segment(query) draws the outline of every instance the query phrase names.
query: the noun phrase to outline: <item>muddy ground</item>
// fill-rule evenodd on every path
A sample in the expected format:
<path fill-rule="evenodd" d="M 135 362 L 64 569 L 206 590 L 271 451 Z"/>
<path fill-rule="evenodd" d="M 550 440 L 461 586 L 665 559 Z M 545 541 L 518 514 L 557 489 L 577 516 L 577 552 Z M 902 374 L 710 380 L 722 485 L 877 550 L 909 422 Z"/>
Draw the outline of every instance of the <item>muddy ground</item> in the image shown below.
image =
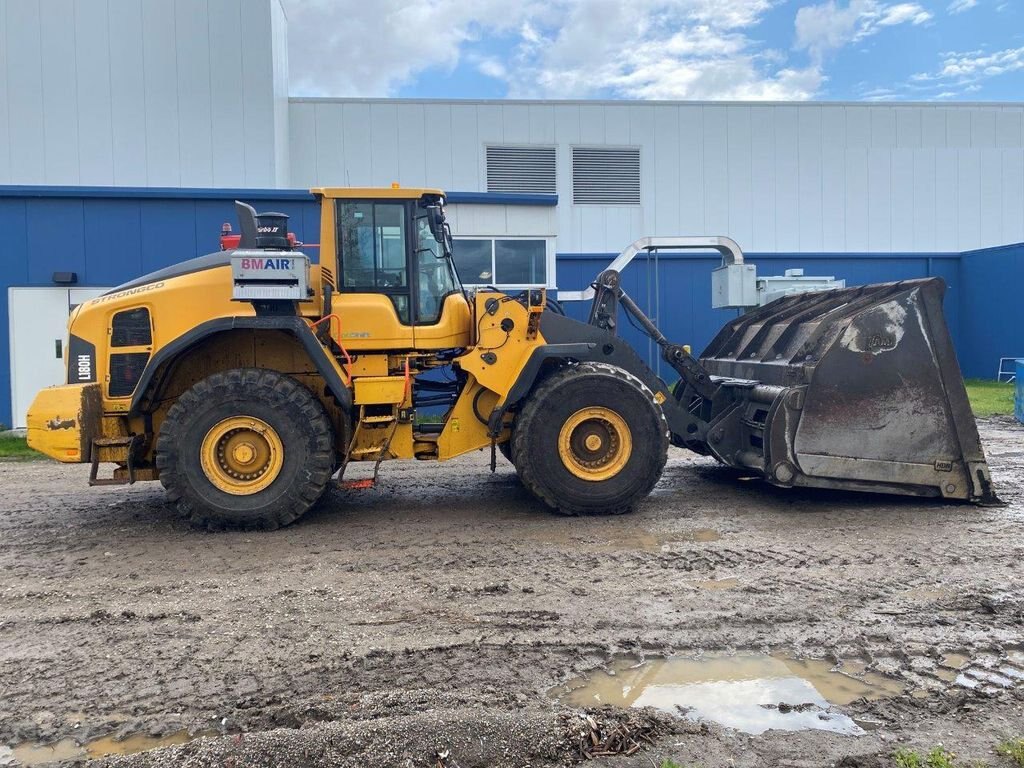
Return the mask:
<path fill-rule="evenodd" d="M 666 757 L 686 766 L 884 766 L 896 745 L 930 747 L 941 742 L 967 760 L 1002 765 L 991 749 L 1000 738 L 1024 736 L 1024 680 L 995 683 L 984 672 L 1024 649 L 1024 536 L 1024 428 L 1001 419 L 980 424 L 1003 508 L 982 508 L 886 497 L 775 489 L 673 448 L 663 479 L 650 499 L 631 515 L 567 519 L 550 514 L 527 495 L 506 463 L 491 475 L 484 454 L 443 466 L 386 464 L 376 490 L 335 492 L 295 526 L 273 533 L 205 533 L 192 530 L 167 507 L 159 485 L 88 489 L 86 467 L 39 462 L 0 463 L 0 765 L 16 759 L 8 748 L 27 742 L 59 743 L 55 756 L 101 737 L 208 735 L 191 743 L 108 760 L 111 765 L 152 766 L 339 765 L 480 766 L 571 765 L 580 761 L 579 740 L 591 727 L 575 710 L 548 697 L 549 688 L 623 654 L 644 657 L 717 651 L 780 653 L 839 662 L 852 674 L 873 669 L 903 684 L 899 696 L 842 707 L 869 729 L 863 736 L 769 731 L 761 736 L 635 711 L 626 730 L 653 740 L 631 757 L 601 758 L 610 766 L 659 766 Z M 959 684 L 940 662 L 951 653 L 963 656 Z M 623 715 L 605 711 L 596 716 L 603 738 Z"/>

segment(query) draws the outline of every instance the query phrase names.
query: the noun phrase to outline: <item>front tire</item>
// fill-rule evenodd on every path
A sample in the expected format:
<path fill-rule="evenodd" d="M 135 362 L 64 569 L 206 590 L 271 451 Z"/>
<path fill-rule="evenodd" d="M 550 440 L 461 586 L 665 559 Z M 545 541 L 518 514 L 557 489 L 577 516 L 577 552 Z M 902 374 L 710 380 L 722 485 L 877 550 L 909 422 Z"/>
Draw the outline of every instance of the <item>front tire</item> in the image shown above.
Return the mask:
<path fill-rule="evenodd" d="M 156 463 L 169 498 L 194 525 L 211 529 L 235 528 L 271 530 L 291 523 L 307 511 L 321 496 L 331 476 L 334 460 L 333 432 L 324 409 L 308 390 L 288 376 L 264 369 L 234 369 L 205 378 L 183 393 L 169 410 L 160 431 L 156 449 Z"/>
<path fill-rule="evenodd" d="M 667 422 L 651 391 L 641 381 L 621 368 L 601 363 L 586 363 L 562 369 L 543 381 L 525 402 L 516 422 L 511 453 L 524 485 L 548 506 L 563 514 L 617 514 L 629 511 L 636 502 L 648 495 L 659 479 L 667 459 L 669 432 Z"/>

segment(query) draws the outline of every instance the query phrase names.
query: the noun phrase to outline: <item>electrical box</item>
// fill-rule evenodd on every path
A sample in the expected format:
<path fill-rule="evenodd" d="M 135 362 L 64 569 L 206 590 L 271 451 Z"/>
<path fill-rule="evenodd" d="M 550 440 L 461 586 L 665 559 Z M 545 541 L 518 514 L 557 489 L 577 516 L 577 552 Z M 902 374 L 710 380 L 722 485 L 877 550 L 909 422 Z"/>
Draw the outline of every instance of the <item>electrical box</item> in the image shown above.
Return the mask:
<path fill-rule="evenodd" d="M 712 308 L 745 308 L 757 305 L 758 299 L 756 266 L 752 264 L 728 264 L 712 270 Z"/>
<path fill-rule="evenodd" d="M 802 268 L 786 269 L 783 276 L 768 276 L 757 279 L 757 305 L 763 305 L 783 296 L 799 293 L 845 288 L 845 280 L 836 280 L 834 276 L 805 276 Z"/>
<path fill-rule="evenodd" d="M 309 258 L 296 250 L 251 250 L 237 250 L 232 253 L 231 261 L 233 284 L 233 300 L 245 301 L 258 300 L 306 300 L 309 296 Z"/>

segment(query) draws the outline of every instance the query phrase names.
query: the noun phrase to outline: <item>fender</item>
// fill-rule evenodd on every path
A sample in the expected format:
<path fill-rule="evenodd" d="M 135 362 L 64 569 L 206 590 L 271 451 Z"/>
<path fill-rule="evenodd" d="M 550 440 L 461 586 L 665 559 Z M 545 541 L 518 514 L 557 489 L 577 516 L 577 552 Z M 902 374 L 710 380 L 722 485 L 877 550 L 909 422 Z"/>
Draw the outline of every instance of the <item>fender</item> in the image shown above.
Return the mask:
<path fill-rule="evenodd" d="M 547 343 L 536 347 L 506 397 L 495 406 L 488 419 L 489 432 L 493 436 L 499 435 L 505 413 L 528 394 L 537 381 L 545 362 L 552 361 L 600 362 L 616 365 L 640 379 L 654 394 L 674 433 L 685 434 L 692 420 L 684 409 L 678 407 L 667 385 L 645 363 L 627 341 L 598 327 L 547 311 L 542 316 L 540 328 Z"/>
<path fill-rule="evenodd" d="M 144 397 L 161 365 L 170 362 L 176 356 L 203 339 L 218 333 L 235 329 L 280 330 L 290 333 L 297 338 L 343 410 L 350 413 L 352 405 L 351 392 L 331 359 L 308 325 L 302 318 L 292 315 L 264 315 L 260 316 L 232 317 L 219 318 L 202 323 L 164 346 L 151 358 L 137 386 L 127 416 L 137 416 L 141 414 Z"/>

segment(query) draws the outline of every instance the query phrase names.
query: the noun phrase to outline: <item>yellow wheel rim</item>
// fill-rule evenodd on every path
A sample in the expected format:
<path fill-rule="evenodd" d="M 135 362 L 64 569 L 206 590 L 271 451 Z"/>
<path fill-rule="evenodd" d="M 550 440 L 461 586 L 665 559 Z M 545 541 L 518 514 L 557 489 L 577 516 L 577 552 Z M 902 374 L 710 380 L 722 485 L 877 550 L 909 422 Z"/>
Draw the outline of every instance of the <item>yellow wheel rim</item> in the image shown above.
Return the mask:
<path fill-rule="evenodd" d="M 233 495 L 251 495 L 259 492 L 270 486 L 280 473 L 284 458 L 284 447 L 279 435 L 270 425 L 258 418 L 247 416 L 237 416 L 222 420 L 210 429 L 203 440 L 201 448 L 201 463 L 204 473 L 213 485 L 220 490 Z"/>
<path fill-rule="evenodd" d="M 573 475 L 583 480 L 596 482 L 606 480 L 618 474 L 629 460 L 632 450 L 631 432 L 624 419 L 613 410 L 602 407 L 588 407 L 580 410 L 568 418 L 561 428 L 558 441 L 559 454 L 563 464 Z"/>

